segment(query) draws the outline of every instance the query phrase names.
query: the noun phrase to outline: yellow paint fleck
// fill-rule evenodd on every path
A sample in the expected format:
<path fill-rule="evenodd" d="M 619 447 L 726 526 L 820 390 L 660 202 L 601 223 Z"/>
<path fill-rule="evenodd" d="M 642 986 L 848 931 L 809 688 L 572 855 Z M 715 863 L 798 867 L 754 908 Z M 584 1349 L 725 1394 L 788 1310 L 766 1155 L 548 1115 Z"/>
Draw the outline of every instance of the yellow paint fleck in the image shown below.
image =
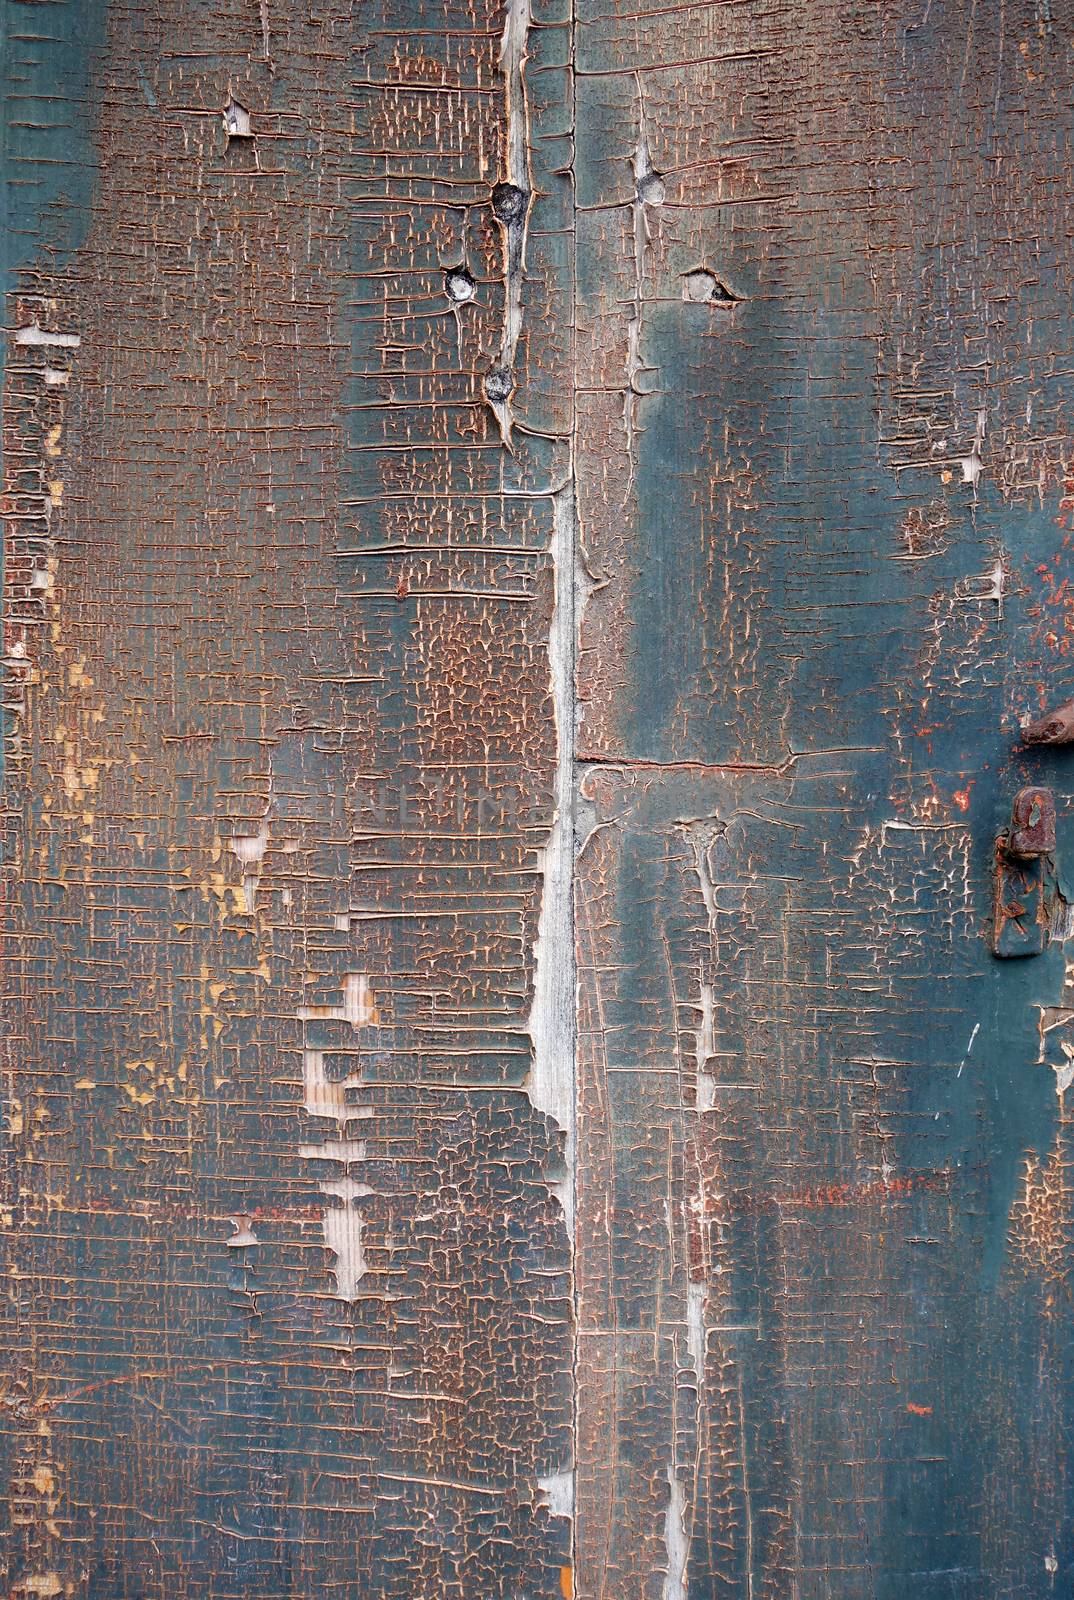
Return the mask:
<path fill-rule="evenodd" d="M 126 1083 L 123 1087 L 128 1097 L 136 1104 L 143 1107 L 153 1102 L 155 1097 L 151 1091 L 141 1091 L 134 1085 Z"/>
<path fill-rule="evenodd" d="M 59 1595 L 64 1591 L 58 1574 L 54 1572 L 43 1574 L 35 1574 L 22 1580 L 20 1587 L 28 1594 L 43 1597 L 51 1597 Z"/>

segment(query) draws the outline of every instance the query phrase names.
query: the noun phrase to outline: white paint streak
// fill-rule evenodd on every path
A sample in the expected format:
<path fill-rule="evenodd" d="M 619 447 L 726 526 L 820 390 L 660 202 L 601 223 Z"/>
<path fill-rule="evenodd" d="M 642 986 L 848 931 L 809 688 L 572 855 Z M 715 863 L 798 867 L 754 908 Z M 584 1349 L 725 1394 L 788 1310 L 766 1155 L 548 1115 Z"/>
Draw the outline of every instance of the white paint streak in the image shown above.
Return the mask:
<path fill-rule="evenodd" d="M 694 1369 L 699 1395 L 703 1386 L 705 1369 L 706 1337 L 704 1318 L 706 1287 L 704 1283 L 691 1281 L 688 1285 L 687 1294 L 687 1337 L 689 1350 Z"/>
<path fill-rule="evenodd" d="M 554 817 L 548 839 L 541 853 L 542 899 L 534 957 L 534 992 L 529 1022 L 533 1053 L 527 1088 L 534 1107 L 552 1117 L 565 1134 L 566 1179 L 556 1184 L 569 1230 L 573 1222 L 573 1167 L 575 1134 L 574 1087 L 576 973 L 573 920 L 575 715 L 574 700 L 575 642 L 575 590 L 573 566 L 574 502 L 570 488 L 556 494 L 551 549 L 555 589 L 554 609 L 549 631 L 549 665 L 557 738 Z"/>
<path fill-rule="evenodd" d="M 648 208 L 661 205 L 666 197 L 663 179 L 654 171 L 647 138 L 644 97 L 640 75 L 636 74 L 638 105 L 638 141 L 631 159 L 634 181 L 634 195 L 632 203 L 633 256 L 634 275 L 633 302 L 629 315 L 624 397 L 624 421 L 628 466 L 622 504 L 626 506 L 633 484 L 636 462 L 637 402 L 644 392 L 639 386 L 641 375 L 646 370 L 641 353 L 643 321 L 645 251 L 650 239 Z"/>
<path fill-rule="evenodd" d="M 263 859 L 270 838 L 269 825 L 265 820 L 256 835 L 235 835 L 229 841 L 229 848 L 243 867 L 243 888 L 246 911 L 250 914 L 254 913 L 258 880 Z"/>
<path fill-rule="evenodd" d="M 959 1066 L 957 1076 L 960 1077 L 972 1051 L 975 1040 L 980 1030 L 980 1024 L 979 1022 L 974 1025 L 967 1045 L 965 1054 Z"/>
<path fill-rule="evenodd" d="M 331 1161 L 347 1163 L 354 1161 L 364 1161 L 367 1157 L 367 1148 L 364 1140 L 338 1138 L 325 1143 L 312 1144 L 308 1143 L 300 1146 L 300 1155 L 307 1159 L 318 1161 Z M 375 1192 L 363 1185 L 363 1192 L 367 1194 Z"/>
<path fill-rule="evenodd" d="M 530 192 L 528 104 L 525 80 L 525 71 L 531 15 L 530 0 L 508 0 L 500 51 L 500 64 L 506 80 L 507 115 L 507 139 L 506 144 L 507 180 L 529 194 Z"/>
<path fill-rule="evenodd" d="M 77 350 L 81 344 L 81 336 L 73 333 L 52 332 L 41 328 L 37 321 L 16 330 L 14 337 L 15 344 L 21 346 L 68 348 Z"/>
<path fill-rule="evenodd" d="M 755 1587 L 754 1582 L 754 1540 L 752 1495 L 746 1441 L 746 1418 L 742 1372 L 740 1364 L 737 1371 L 737 1383 L 739 1414 L 739 1435 L 746 1538 L 747 1588 L 747 1600 L 753 1600 Z"/>
<path fill-rule="evenodd" d="M 349 1105 L 347 1091 L 361 1085 L 361 1075 L 354 1074 L 342 1079 L 329 1078 L 325 1065 L 325 1051 L 309 1043 L 309 1029 L 305 1026 L 303 1051 L 304 1103 L 308 1114 L 334 1121 L 337 1131 L 320 1142 L 302 1144 L 299 1154 L 308 1161 L 341 1163 L 345 1175 L 320 1181 L 319 1188 L 327 1200 L 340 1202 L 326 1208 L 323 1219 L 325 1242 L 336 1257 L 333 1269 L 338 1297 L 352 1303 L 358 1296 L 358 1286 L 367 1269 L 362 1246 L 362 1219 L 354 1208 L 354 1201 L 375 1193 L 368 1185 L 350 1177 L 346 1170 L 350 1163 L 366 1160 L 366 1142 L 345 1137 L 346 1124 L 364 1115 L 366 1109 Z M 354 1031 L 379 1021 L 375 996 L 366 974 L 348 972 L 341 979 L 342 998 L 340 1004 L 311 1004 L 300 1007 L 297 1014 L 302 1023 L 334 1021 L 349 1023 Z"/>
<path fill-rule="evenodd" d="M 529 113 L 525 74 L 531 18 L 530 0 L 508 0 L 500 51 L 500 63 L 506 85 L 506 181 L 525 195 L 525 210 L 518 222 L 501 222 L 505 292 L 504 321 L 498 367 L 508 386 L 505 396 L 488 396 L 504 444 L 510 449 L 513 423 L 511 400 L 514 388 L 513 367 L 523 324 L 523 286 L 527 232 L 532 184 L 529 157 Z"/>
<path fill-rule="evenodd" d="M 376 1020 L 376 1010 L 372 991 L 366 975 L 357 973 L 346 973 L 343 980 L 343 991 L 342 1020 L 349 1023 L 356 1030 L 363 1026 L 372 1025 Z"/>
<path fill-rule="evenodd" d="M 714 993 L 712 985 L 703 981 L 700 985 L 700 1020 L 695 1035 L 695 1058 L 697 1077 L 697 1109 L 700 1114 L 711 1110 L 714 1103 L 714 1076 L 709 1069 L 708 1064 L 712 1057 L 714 1048 Z"/>
<path fill-rule="evenodd" d="M 356 1030 L 364 1026 L 376 1025 L 378 1017 L 374 994 L 366 975 L 357 973 L 346 973 L 342 980 L 342 1003 L 338 1005 L 318 1004 L 299 1007 L 298 1016 L 300 1021 L 323 1020 L 337 1020 L 349 1023 Z"/>
<path fill-rule="evenodd" d="M 686 1571 L 689 1548 L 685 1522 L 686 1508 L 684 1491 L 673 1466 L 669 1464 L 667 1470 L 669 1494 L 665 1515 L 664 1538 L 667 1560 L 667 1568 L 662 1590 L 662 1600 L 685 1600 L 686 1588 Z"/>
<path fill-rule="evenodd" d="M 1006 587 L 1006 570 L 1003 560 L 999 557 L 992 567 L 981 573 L 958 581 L 953 592 L 953 599 L 960 603 L 977 603 L 993 601 L 997 604 L 1001 617 Z"/>
<path fill-rule="evenodd" d="M 570 1470 L 538 1477 L 538 1487 L 547 1497 L 548 1509 L 552 1516 L 567 1518 L 572 1518 L 574 1510 L 574 1473 Z"/>
<path fill-rule="evenodd" d="M 622 506 L 626 506 L 633 484 L 636 462 L 636 419 L 637 401 L 643 393 L 639 386 L 639 380 L 644 368 L 640 353 L 640 344 L 642 325 L 641 302 L 641 279 L 639 271 L 637 279 L 635 303 L 630 315 L 627 333 L 627 351 L 623 408 L 623 418 L 628 464 Z"/>
<path fill-rule="evenodd" d="M 653 168 L 647 136 L 644 101 L 641 86 L 640 75 L 636 75 L 639 106 L 639 128 L 637 145 L 631 159 L 635 182 L 635 203 L 641 207 L 662 205 L 666 197 L 665 187 L 662 179 Z M 648 238 L 646 221 L 644 239 Z"/>
<path fill-rule="evenodd" d="M 369 1187 L 347 1177 L 320 1183 L 321 1194 L 339 1199 L 341 1204 L 327 1208 L 324 1219 L 324 1230 L 326 1242 L 337 1258 L 333 1269 L 339 1298 L 351 1303 L 358 1298 L 358 1286 L 367 1269 L 362 1246 L 362 1218 L 353 1206 L 354 1200 L 370 1193 Z"/>
<path fill-rule="evenodd" d="M 983 468 L 982 450 L 988 413 L 982 409 L 978 410 L 974 444 L 969 455 L 960 459 L 963 483 L 972 485 L 975 491 Z"/>
<path fill-rule="evenodd" d="M 359 1084 L 360 1079 L 354 1076 L 341 1080 L 330 1079 L 327 1075 L 324 1064 L 324 1052 L 313 1048 L 305 1048 L 303 1052 L 305 1096 L 304 1102 L 307 1111 L 312 1115 L 329 1118 L 341 1124 L 346 1120 L 349 1113 L 346 1090 Z"/>

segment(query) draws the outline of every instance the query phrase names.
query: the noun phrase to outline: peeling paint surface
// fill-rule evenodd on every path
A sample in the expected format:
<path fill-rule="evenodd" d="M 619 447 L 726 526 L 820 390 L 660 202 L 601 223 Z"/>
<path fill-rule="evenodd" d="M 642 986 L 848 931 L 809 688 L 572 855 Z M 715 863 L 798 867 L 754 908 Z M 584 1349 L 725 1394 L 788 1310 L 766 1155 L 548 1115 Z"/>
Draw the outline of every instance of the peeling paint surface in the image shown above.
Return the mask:
<path fill-rule="evenodd" d="M 4 400 L 5 624 L 3 1305 L 0 1592 L 92 1597 L 555 1596 L 571 1588 L 571 1263 L 563 1191 L 573 1064 L 553 1058 L 562 1025 L 532 1029 L 548 849 L 568 860 L 555 911 L 569 943 L 569 840 L 552 847 L 561 784 L 549 643 L 556 606 L 556 487 L 569 479 L 571 234 L 567 20 L 545 6 L 501 62 L 501 11 L 436 12 L 418 4 L 113 4 L 76 82 L 80 5 L 10 5 L 24 52 L 51 57 L 61 94 L 6 113 L 62 123 L 65 93 L 84 93 L 90 138 L 67 151 L 88 210 L 69 224 L 45 192 L 8 290 Z M 507 101 L 525 49 L 532 188 L 525 261 L 507 297 L 492 193 L 515 158 Z M 514 435 L 506 453 L 481 388 L 510 328 Z M 453 313 L 444 274 L 463 265 L 474 290 Z M 554 670 L 567 695 L 570 650 Z"/>
<path fill-rule="evenodd" d="M 994 844 L 1023 785 L 1049 785 L 1057 798 L 1059 889 L 1074 840 L 1074 770 L 1061 753 L 1022 746 L 1022 727 L 1069 697 L 1070 111 L 1062 85 L 1074 19 L 1069 7 L 914 3 L 846 11 L 833 5 L 582 7 L 577 28 L 577 538 L 596 581 L 579 622 L 578 814 L 587 824 L 577 868 L 577 1593 L 590 1597 L 838 1600 L 1053 1595 L 1074 1562 L 1069 1314 L 1070 1000 L 1061 918 L 1034 959 L 997 963 L 989 952 Z M 660 203 L 643 202 L 647 173 L 660 175 Z"/>
<path fill-rule="evenodd" d="M 1071 584 L 1072 7 L 1021 0 L 619 5 L 532 0 L 435 8 L 420 0 L 9 0 L 3 11 L 3 785 L 0 824 L 1 1077 L 0 1591 L 97 1600 L 1052 1600 L 1073 1572 L 1070 1097 L 1074 1077 L 1074 762 L 1063 730 L 1074 684 Z M 1048 904 L 1029 958 L 993 958 L 995 846 L 1020 791 L 1055 795 Z"/>

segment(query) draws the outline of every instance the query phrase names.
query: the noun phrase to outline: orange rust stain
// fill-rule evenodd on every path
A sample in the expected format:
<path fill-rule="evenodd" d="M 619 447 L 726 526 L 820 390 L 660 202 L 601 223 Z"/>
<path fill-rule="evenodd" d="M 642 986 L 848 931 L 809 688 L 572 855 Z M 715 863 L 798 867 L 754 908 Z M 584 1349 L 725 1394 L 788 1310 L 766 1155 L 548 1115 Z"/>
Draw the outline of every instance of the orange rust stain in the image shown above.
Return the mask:
<path fill-rule="evenodd" d="M 560 1568 L 560 1587 L 563 1600 L 573 1600 L 574 1589 L 573 1584 L 573 1570 L 571 1566 L 565 1565 Z"/>
<path fill-rule="evenodd" d="M 906 1408 L 908 1412 L 916 1416 L 930 1416 L 933 1412 L 932 1406 L 923 1406 L 909 1401 Z"/>
<path fill-rule="evenodd" d="M 971 778 L 964 789 L 954 792 L 953 797 L 953 802 L 961 812 L 965 813 L 969 810 L 971 792 L 976 780 Z"/>
<path fill-rule="evenodd" d="M 1066 557 L 1064 553 L 1070 541 L 1069 533 L 1063 542 L 1063 550 L 1057 553 L 1053 569 L 1046 561 L 1038 564 L 1035 570 L 1042 583 L 1042 594 L 1032 613 L 1040 619 L 1033 631 L 1032 640 L 1038 646 L 1045 646 L 1054 653 L 1064 655 L 1069 653 L 1074 632 L 1074 597 L 1069 578 L 1060 574 Z"/>
<path fill-rule="evenodd" d="M 761 1196 L 747 1191 L 734 1192 L 730 1197 L 731 1210 L 738 1212 L 748 1212 L 768 1208 L 819 1210 L 899 1200 L 918 1191 L 943 1192 L 950 1188 L 952 1176 L 949 1168 L 911 1172 L 902 1176 L 859 1184 L 838 1184 L 804 1187 L 797 1190 Z"/>

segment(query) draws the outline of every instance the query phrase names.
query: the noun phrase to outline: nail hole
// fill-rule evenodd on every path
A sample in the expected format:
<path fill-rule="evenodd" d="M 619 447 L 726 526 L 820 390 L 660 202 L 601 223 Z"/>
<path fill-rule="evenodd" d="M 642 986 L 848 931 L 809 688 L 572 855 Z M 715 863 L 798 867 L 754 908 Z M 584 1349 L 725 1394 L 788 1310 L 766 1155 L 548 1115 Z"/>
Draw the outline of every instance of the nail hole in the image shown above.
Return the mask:
<path fill-rule="evenodd" d="M 445 291 L 449 299 L 458 304 L 464 303 L 473 299 L 476 292 L 476 286 L 474 280 L 466 269 L 461 267 L 445 270 Z"/>
<path fill-rule="evenodd" d="M 507 400 L 513 388 L 513 381 L 511 373 L 504 367 L 494 367 L 485 375 L 484 386 L 485 394 L 488 400 L 493 403 L 501 403 Z"/>
<path fill-rule="evenodd" d="M 651 171 L 639 177 L 636 184 L 636 192 L 638 201 L 644 205 L 651 206 L 657 206 L 662 205 L 666 197 L 666 191 L 663 179 L 658 173 Z"/>
<path fill-rule="evenodd" d="M 523 220 L 528 206 L 529 196 L 524 190 L 508 182 L 501 182 L 494 186 L 491 195 L 493 211 L 498 220 L 507 225 L 517 224 Z"/>
<path fill-rule="evenodd" d="M 251 116 L 247 109 L 232 96 L 224 111 L 223 116 L 225 130 L 230 138 L 252 138 Z"/>
<path fill-rule="evenodd" d="M 742 297 L 738 295 L 709 270 L 701 267 L 683 275 L 683 300 L 695 303 L 708 303 L 730 306 L 740 303 Z"/>

